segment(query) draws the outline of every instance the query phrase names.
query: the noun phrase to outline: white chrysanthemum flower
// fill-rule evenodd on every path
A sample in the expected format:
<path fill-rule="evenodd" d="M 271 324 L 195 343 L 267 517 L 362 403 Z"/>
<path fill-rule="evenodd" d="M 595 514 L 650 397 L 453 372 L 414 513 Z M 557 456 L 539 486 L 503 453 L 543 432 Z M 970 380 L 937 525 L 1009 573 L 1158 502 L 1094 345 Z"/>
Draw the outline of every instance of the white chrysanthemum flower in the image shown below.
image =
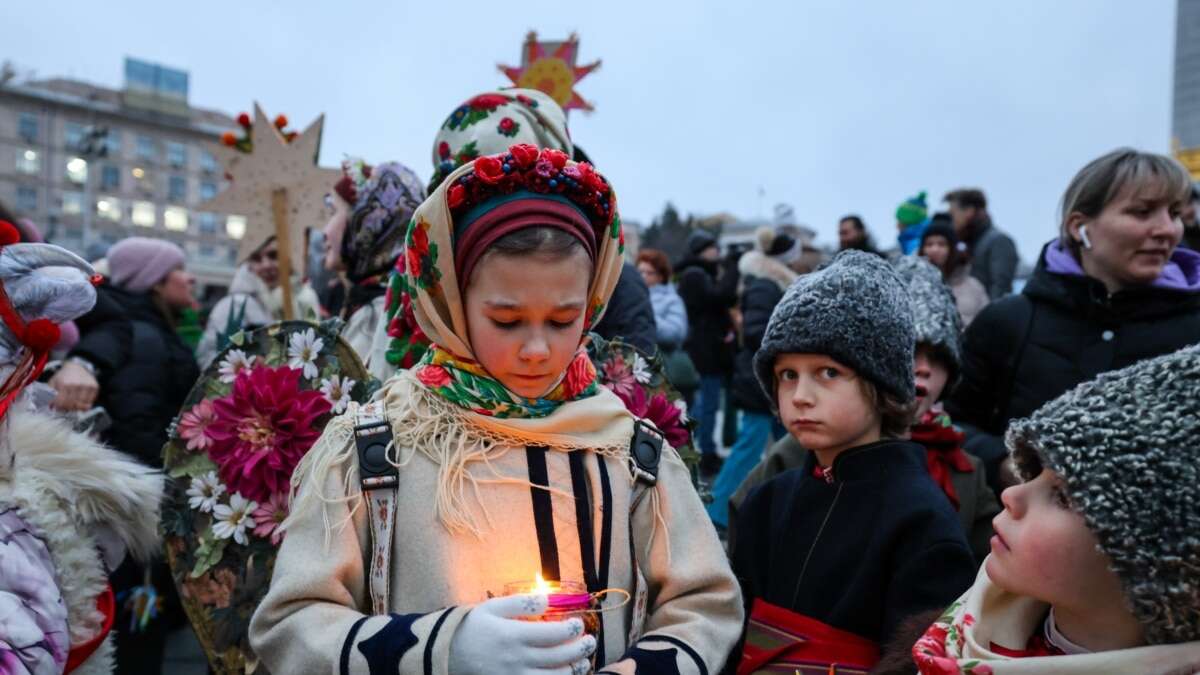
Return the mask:
<path fill-rule="evenodd" d="M 680 411 L 680 423 L 685 425 L 688 421 L 688 407 L 686 401 L 683 399 L 679 399 L 674 402 L 674 406 Z"/>
<path fill-rule="evenodd" d="M 289 339 L 288 354 L 289 359 L 288 366 L 297 369 L 302 369 L 304 378 L 309 379 L 317 377 L 319 373 L 318 367 L 315 363 L 324 344 L 322 339 L 317 336 L 314 329 L 309 328 L 302 332 L 293 334 Z"/>
<path fill-rule="evenodd" d="M 226 488 L 220 481 L 215 471 L 211 471 L 206 474 L 192 478 L 190 485 L 186 493 L 189 498 L 189 507 L 207 513 L 212 512 L 220 497 L 224 495 Z"/>
<path fill-rule="evenodd" d="M 213 533 L 218 537 L 224 539 L 233 538 L 235 542 L 241 545 L 247 545 L 248 541 L 246 530 L 254 528 L 257 524 L 251 513 L 259 507 L 256 502 L 248 500 L 239 493 L 234 493 L 231 497 L 229 504 L 218 504 L 213 509 L 214 520 L 213 527 Z"/>
<path fill-rule="evenodd" d="M 237 376 L 242 370 L 246 370 L 251 368 L 255 359 L 255 356 L 247 356 L 243 350 L 239 349 L 234 349 L 229 351 L 226 357 L 222 361 L 219 366 L 220 380 L 226 383 L 231 383 L 235 381 Z"/>
<path fill-rule="evenodd" d="M 650 383 L 652 376 L 651 370 L 648 361 L 640 355 L 635 355 L 633 366 L 633 374 L 638 383 L 645 385 Z"/>
<path fill-rule="evenodd" d="M 350 394 L 356 383 L 353 379 L 334 375 L 327 379 L 323 379 L 320 386 L 320 391 L 331 404 L 333 414 L 339 414 L 344 411 L 351 400 Z"/>

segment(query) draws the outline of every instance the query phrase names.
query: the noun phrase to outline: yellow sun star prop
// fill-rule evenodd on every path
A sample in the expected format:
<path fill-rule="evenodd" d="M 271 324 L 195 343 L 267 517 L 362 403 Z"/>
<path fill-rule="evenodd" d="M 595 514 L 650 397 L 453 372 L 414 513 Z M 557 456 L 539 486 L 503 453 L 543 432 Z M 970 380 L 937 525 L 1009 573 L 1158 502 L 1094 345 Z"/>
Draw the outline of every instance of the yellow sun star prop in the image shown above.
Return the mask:
<path fill-rule="evenodd" d="M 593 106 L 579 95 L 574 88 L 577 83 L 601 65 L 599 60 L 583 66 L 576 66 L 579 42 L 578 36 L 572 33 L 565 42 L 539 42 L 536 32 L 529 32 L 522 49 L 522 63 L 520 67 L 498 65 L 499 69 L 518 87 L 540 90 L 552 98 L 565 110 L 576 108 L 591 111 Z"/>
<path fill-rule="evenodd" d="M 287 241 L 287 250 L 293 265 L 301 272 L 306 255 L 306 229 L 320 227 L 325 218 L 324 197 L 340 177 L 340 171 L 316 166 L 323 124 L 323 115 L 319 117 L 289 143 L 256 103 L 252 128 L 253 150 L 248 154 L 217 144 L 209 150 L 219 158 L 231 185 L 211 199 L 199 205 L 198 210 L 240 215 L 246 218 L 246 228 L 239 245 L 238 260 L 243 261 L 272 237 Z"/>

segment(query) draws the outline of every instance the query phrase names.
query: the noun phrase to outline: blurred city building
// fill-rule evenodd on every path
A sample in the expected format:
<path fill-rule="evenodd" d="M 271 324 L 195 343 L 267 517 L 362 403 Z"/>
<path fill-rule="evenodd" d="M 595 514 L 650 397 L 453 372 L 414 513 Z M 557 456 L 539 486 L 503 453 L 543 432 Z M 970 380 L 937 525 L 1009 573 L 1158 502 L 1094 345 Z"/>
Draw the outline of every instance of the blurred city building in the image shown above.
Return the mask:
<path fill-rule="evenodd" d="M 1173 87 L 1172 146 L 1176 156 L 1190 171 L 1194 180 L 1200 179 L 1200 0 L 1177 0 L 1177 13 Z"/>

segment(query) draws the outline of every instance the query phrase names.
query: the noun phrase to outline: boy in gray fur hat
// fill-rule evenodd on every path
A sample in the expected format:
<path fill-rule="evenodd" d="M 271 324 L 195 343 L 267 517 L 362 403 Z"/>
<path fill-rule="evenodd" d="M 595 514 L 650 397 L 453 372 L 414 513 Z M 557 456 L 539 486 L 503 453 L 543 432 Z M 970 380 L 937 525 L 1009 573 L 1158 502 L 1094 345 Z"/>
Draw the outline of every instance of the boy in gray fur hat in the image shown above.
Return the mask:
<path fill-rule="evenodd" d="M 969 586 L 976 567 L 951 504 L 928 475 L 925 448 L 905 440 L 915 407 L 913 358 L 916 342 L 910 294 L 894 270 L 882 258 L 857 251 L 843 251 L 825 268 L 796 280 L 774 311 L 754 363 L 757 376 L 785 426 L 806 451 L 803 464 L 753 489 L 743 502 L 730 533 L 731 556 L 750 615 L 744 650 L 730 659 L 739 672 L 817 664 L 870 669 L 878 658 L 878 645 L 888 640 L 901 619 L 925 609 L 943 606 Z M 822 635 L 822 641 L 806 639 L 780 645 L 778 635 Z"/>
<path fill-rule="evenodd" d="M 911 650 L 920 672 L 955 672 L 949 668 L 971 666 L 1009 673 L 1191 673 L 1200 671 L 1200 455 L 1200 348 L 1195 346 L 1097 377 L 1043 406 L 1029 418 L 1012 423 L 1005 439 L 1024 483 L 1005 490 L 990 555 L 974 586 L 942 615 Z"/>

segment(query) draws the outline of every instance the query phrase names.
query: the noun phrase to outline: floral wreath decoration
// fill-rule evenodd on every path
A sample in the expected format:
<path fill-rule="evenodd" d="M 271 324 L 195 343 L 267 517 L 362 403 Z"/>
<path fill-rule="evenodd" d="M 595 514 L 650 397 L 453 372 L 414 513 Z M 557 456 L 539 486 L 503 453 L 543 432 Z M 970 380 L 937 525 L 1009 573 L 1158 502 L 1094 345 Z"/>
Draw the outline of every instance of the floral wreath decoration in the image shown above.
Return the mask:
<path fill-rule="evenodd" d="M 337 321 L 319 325 L 301 321 L 286 321 L 235 336 L 203 374 L 168 431 L 168 441 L 163 449 L 163 465 L 170 478 L 163 504 L 161 527 L 170 567 L 185 610 L 215 673 L 243 673 L 256 659 L 248 643 L 249 619 L 267 591 L 282 533 L 278 528 L 287 515 L 291 474 L 333 416 L 344 411 L 350 402 L 366 402 L 377 387 L 352 349 L 337 336 Z"/>
<path fill-rule="evenodd" d="M 247 154 L 253 152 L 253 140 L 252 135 L 253 119 L 248 113 L 242 112 L 237 116 L 236 121 L 241 131 L 240 136 L 231 131 L 224 132 L 221 136 L 221 144 Z M 286 128 L 290 122 L 285 114 L 280 114 L 275 117 L 273 123 L 287 143 L 291 143 L 297 136 L 298 132 Z"/>

